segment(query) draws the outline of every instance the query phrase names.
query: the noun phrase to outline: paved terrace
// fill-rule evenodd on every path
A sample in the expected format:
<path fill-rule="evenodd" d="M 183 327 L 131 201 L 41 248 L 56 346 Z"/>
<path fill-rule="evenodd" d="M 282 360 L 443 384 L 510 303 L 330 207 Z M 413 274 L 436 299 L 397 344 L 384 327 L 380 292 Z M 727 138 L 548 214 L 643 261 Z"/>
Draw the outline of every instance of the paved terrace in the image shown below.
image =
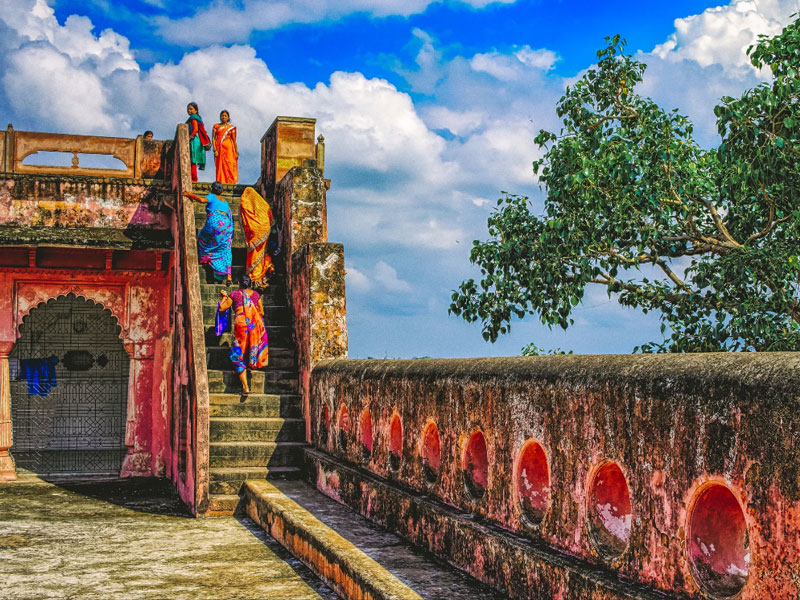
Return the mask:
<path fill-rule="evenodd" d="M 98 482 L 73 482 L 56 485 L 26 474 L 19 481 L 0 486 L 0 579 L 3 583 L 0 595 L 6 600 L 55 598 L 88 600 L 195 599 L 333 599 L 337 596 L 251 521 L 245 518 L 192 519 L 167 481 L 150 479 Z"/>

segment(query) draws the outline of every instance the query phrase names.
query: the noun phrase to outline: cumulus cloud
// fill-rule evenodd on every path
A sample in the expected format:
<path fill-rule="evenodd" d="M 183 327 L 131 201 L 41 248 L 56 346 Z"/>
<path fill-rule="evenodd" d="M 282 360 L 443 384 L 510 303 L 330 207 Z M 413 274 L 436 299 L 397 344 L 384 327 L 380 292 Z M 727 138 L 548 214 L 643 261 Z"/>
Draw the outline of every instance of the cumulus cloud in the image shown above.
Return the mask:
<path fill-rule="evenodd" d="M 747 47 L 756 42 L 759 35 L 776 35 L 791 20 L 790 16 L 800 10 L 799 0 L 733 0 L 730 4 L 707 9 L 702 13 L 675 20 L 675 31 L 664 43 L 654 47 L 653 54 L 659 58 L 672 62 L 687 60 L 694 61 L 702 67 L 717 65 L 722 68 L 727 76 L 744 77 L 750 76 L 753 68 L 746 54 Z M 768 77 L 767 72 L 761 76 Z"/>
<path fill-rule="evenodd" d="M 775 35 L 792 20 L 790 16 L 800 10 L 800 0 L 733 0 L 730 4 L 708 9 L 701 13 L 676 20 L 674 33 L 663 43 L 658 45 L 649 52 L 640 52 L 638 57 L 648 64 L 648 70 L 638 91 L 653 98 L 666 108 L 677 108 L 692 119 L 695 125 L 695 136 L 702 145 L 711 146 L 719 143 L 715 117 L 712 109 L 723 95 L 737 96 L 770 76 L 768 69 L 760 73 L 753 68 L 746 54 L 747 47 L 757 42 L 759 34 Z"/>
<path fill-rule="evenodd" d="M 191 16 L 173 20 L 166 17 L 159 17 L 155 20 L 159 33 L 169 41 L 188 46 L 218 43 L 245 42 L 252 32 L 276 29 L 286 25 L 311 23 L 335 20 L 352 14 L 361 13 L 376 17 L 407 16 L 424 12 L 428 6 L 442 0 L 382 0 L 378 2 L 371 0 L 243 0 L 221 0 L 201 9 Z M 491 4 L 512 4 L 517 0 L 451 0 L 456 4 L 460 3 L 479 9 Z"/>
<path fill-rule="evenodd" d="M 502 81 L 516 81 L 525 78 L 529 68 L 545 71 L 551 70 L 557 59 L 557 55 L 552 51 L 545 49 L 533 50 L 527 45 L 510 55 L 494 51 L 495 52 L 474 55 L 470 61 L 470 65 L 474 71 L 488 73 L 496 79 Z"/>
<path fill-rule="evenodd" d="M 328 200 L 330 239 L 346 242 L 348 255 L 347 292 L 376 298 L 377 314 L 437 310 L 433 320 L 444 316 L 449 291 L 470 274 L 467 260 L 471 239 L 486 237 L 486 217 L 501 189 L 529 195 L 537 193 L 530 162 L 540 155 L 532 139 L 540 128 L 557 131 L 560 124 L 553 108 L 569 81 L 555 73 L 558 56 L 548 49 L 525 46 L 506 49 L 491 48 L 469 55 L 443 51 L 433 35 L 417 29 L 412 35 L 419 48 L 414 66 L 397 72 L 406 79 L 415 99 L 390 81 L 351 72 L 336 72 L 315 85 L 279 82 L 252 47 L 212 45 L 187 53 L 177 62 L 157 62 L 145 70 L 137 62 L 128 39 L 110 30 L 96 32 L 86 17 L 71 16 L 60 26 L 46 0 L 0 0 L 0 80 L 0 106 L 18 128 L 132 136 L 152 128 L 159 138 L 172 138 L 176 124 L 185 120 L 185 103 L 196 100 L 209 126 L 225 107 L 239 128 L 242 181 L 255 181 L 259 167 L 259 139 L 277 114 L 313 116 L 328 145 L 326 175 L 334 181 Z M 676 106 L 691 115 L 711 144 L 714 133 L 713 105 L 722 94 L 735 95 L 760 79 L 737 53 L 760 31 L 771 32 L 793 8 L 784 0 L 757 2 L 734 1 L 731 5 L 677 21 L 675 34 L 663 44 L 640 55 L 650 66 L 641 90 L 668 108 Z M 313 3 L 306 0 L 315 20 L 359 10 L 375 15 L 374 3 L 363 0 Z M 236 21 L 260 0 L 238 2 L 226 24 L 236 30 L 219 39 L 245 35 L 257 24 Z M 387 1 L 380 9 L 398 14 L 424 10 L 431 0 Z M 266 19 L 291 18 L 303 3 L 271 2 Z M 222 1 L 195 14 L 193 19 L 209 18 L 211 9 L 228 6 Z M 474 0 L 467 3 L 479 9 L 488 2 Z"/>

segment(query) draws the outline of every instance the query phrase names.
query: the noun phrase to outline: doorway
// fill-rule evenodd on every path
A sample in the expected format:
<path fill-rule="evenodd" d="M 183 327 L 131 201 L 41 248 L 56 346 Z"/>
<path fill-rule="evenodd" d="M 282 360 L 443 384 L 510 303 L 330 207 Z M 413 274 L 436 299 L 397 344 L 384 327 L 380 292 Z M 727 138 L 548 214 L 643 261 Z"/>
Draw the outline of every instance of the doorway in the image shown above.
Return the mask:
<path fill-rule="evenodd" d="M 33 309 L 23 320 L 19 338 L 10 356 L 11 376 L 11 412 L 13 436 L 12 454 L 18 467 L 43 475 L 119 475 L 126 449 L 125 440 L 129 368 L 129 358 L 119 337 L 120 328 L 111 312 L 88 300 L 70 294 L 50 301 Z"/>

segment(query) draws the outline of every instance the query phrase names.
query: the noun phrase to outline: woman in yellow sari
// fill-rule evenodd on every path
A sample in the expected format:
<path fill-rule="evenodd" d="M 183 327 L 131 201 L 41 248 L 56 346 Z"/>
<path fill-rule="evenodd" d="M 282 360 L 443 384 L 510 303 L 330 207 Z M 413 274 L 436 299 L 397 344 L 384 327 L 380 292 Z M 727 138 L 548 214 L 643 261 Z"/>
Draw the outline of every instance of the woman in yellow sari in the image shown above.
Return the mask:
<path fill-rule="evenodd" d="M 220 112 L 220 122 L 214 125 L 212 131 L 212 141 L 216 170 L 216 181 L 228 184 L 236 184 L 238 180 L 238 159 L 239 153 L 236 138 L 236 127 L 230 123 L 230 114 L 226 109 Z"/>
<path fill-rule="evenodd" d="M 274 271 L 274 267 L 270 256 L 267 250 L 267 242 L 271 232 L 275 225 L 273 214 L 269 205 L 252 187 L 247 187 L 241 197 L 240 218 L 247 245 L 246 273 L 250 278 L 254 288 L 263 288 L 267 286 L 268 280 Z"/>

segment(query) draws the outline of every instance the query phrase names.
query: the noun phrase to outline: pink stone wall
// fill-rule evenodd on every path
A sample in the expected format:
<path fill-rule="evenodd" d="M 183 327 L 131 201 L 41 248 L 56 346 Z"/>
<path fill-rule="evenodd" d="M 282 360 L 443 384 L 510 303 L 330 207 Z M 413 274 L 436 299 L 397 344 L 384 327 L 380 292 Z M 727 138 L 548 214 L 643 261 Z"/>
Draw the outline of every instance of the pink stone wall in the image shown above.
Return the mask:
<path fill-rule="evenodd" d="M 318 449 L 340 461 L 455 508 L 457 513 L 472 513 L 483 523 L 504 529 L 570 557 L 614 571 L 619 578 L 657 590 L 695 597 L 757 599 L 798 597 L 798 558 L 800 551 L 800 455 L 795 449 L 800 435 L 800 356 L 789 353 L 725 354 L 649 356 L 583 356 L 417 361 L 347 360 L 323 361 L 312 370 L 310 386 L 312 442 Z M 543 579 L 534 572 L 516 572 L 513 564 L 496 564 L 497 547 L 489 533 L 472 548 L 455 548 L 449 533 L 414 513 L 410 504 L 373 496 L 376 485 L 342 484 L 341 476 L 323 471 L 316 474 L 317 484 L 328 494 L 364 512 L 381 510 L 372 516 L 516 598 L 535 588 L 542 597 L 570 597 L 569 577 Z M 365 451 L 361 424 L 332 418 L 346 411 L 353 419 L 368 413 L 373 437 L 371 451 Z M 439 444 L 425 440 L 431 423 L 435 424 Z M 602 598 L 633 597 L 610 592 Z M 461 564 L 456 557 L 473 556 Z"/>
<path fill-rule="evenodd" d="M 19 328 L 25 315 L 42 303 L 72 293 L 109 309 L 121 328 L 120 337 L 130 357 L 128 422 L 126 429 L 126 444 L 130 447 L 121 471 L 123 476 L 167 476 L 171 446 L 169 433 L 170 417 L 170 398 L 168 384 L 171 366 L 168 360 L 171 343 L 168 305 L 163 299 L 169 297 L 169 279 L 167 271 L 140 273 L 116 271 L 91 272 L 68 269 L 0 269 L 0 341 L 15 341 L 19 336 Z"/>

